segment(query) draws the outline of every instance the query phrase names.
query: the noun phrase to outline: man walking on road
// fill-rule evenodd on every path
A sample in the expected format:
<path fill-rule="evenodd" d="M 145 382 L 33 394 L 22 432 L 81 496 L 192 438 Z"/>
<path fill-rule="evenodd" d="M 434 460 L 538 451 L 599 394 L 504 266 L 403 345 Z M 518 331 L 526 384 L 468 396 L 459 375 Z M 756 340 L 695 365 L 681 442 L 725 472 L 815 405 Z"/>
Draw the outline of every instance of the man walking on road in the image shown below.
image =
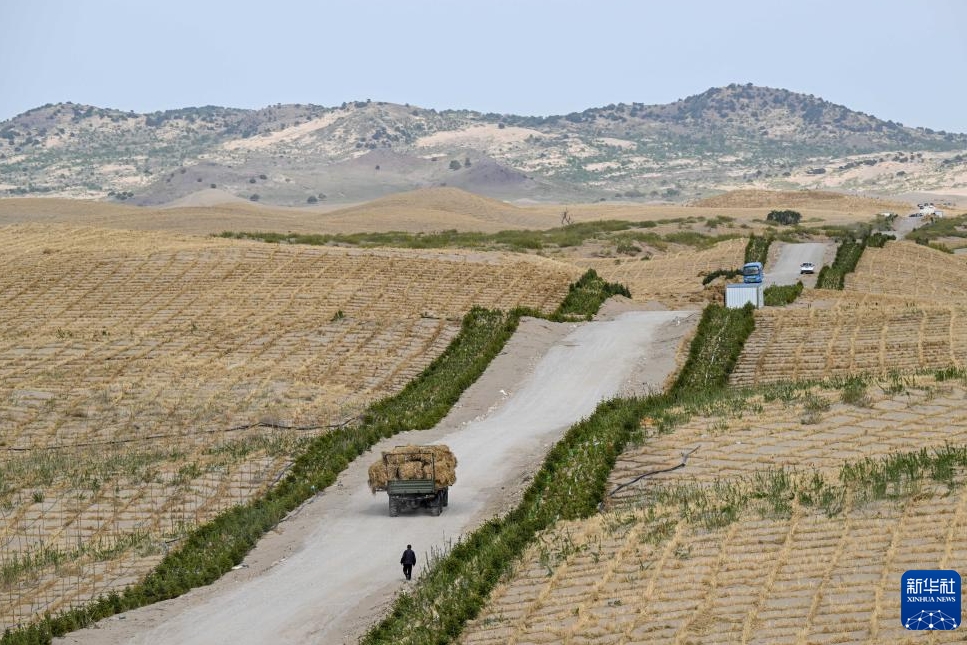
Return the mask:
<path fill-rule="evenodd" d="M 416 564 L 416 557 L 415 553 L 412 549 L 412 546 L 408 544 L 405 551 L 403 553 L 400 562 L 403 567 L 403 572 L 406 580 L 411 580 L 412 567 Z"/>

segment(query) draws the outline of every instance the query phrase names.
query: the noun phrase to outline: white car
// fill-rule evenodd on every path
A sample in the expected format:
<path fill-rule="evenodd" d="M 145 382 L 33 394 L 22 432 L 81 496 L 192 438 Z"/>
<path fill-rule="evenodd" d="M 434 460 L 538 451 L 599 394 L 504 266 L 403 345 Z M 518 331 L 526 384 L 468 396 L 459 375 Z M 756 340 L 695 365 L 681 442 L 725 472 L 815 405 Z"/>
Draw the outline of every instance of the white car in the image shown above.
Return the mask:
<path fill-rule="evenodd" d="M 807 274 L 815 274 L 815 267 L 813 263 L 809 262 L 805 262 L 800 265 L 800 275 Z"/>

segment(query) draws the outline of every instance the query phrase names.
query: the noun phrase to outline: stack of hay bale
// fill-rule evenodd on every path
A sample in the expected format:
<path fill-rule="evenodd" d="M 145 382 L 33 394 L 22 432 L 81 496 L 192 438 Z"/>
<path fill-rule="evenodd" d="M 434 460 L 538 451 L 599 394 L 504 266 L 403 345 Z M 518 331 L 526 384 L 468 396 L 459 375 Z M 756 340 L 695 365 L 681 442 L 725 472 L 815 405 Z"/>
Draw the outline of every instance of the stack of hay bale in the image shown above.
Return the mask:
<path fill-rule="evenodd" d="M 396 447 L 390 451 L 382 453 L 382 458 L 369 467 L 369 485 L 373 493 L 386 489 L 389 480 L 394 479 L 414 480 L 434 478 L 437 489 L 452 486 L 456 480 L 455 470 L 457 465 L 457 459 L 447 445 L 409 445 Z"/>

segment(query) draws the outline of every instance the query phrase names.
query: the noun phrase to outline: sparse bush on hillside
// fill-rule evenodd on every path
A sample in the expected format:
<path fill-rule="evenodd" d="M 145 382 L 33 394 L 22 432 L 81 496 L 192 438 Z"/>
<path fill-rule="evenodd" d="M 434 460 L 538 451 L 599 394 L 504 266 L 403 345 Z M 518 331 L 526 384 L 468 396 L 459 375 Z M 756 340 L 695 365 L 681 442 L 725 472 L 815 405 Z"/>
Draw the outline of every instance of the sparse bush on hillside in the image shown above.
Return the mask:
<path fill-rule="evenodd" d="M 317 197 L 313 195 L 314 196 L 309 196 L 307 199 L 307 203 L 312 204 L 314 204 L 318 202 L 318 198 Z"/>
<path fill-rule="evenodd" d="M 773 210 L 767 215 L 766 222 L 775 222 L 784 225 L 797 225 L 801 220 L 801 215 L 799 212 L 791 210 Z"/>
<path fill-rule="evenodd" d="M 259 201 L 260 197 L 260 195 L 258 194 L 253 194 L 249 197 L 250 201 L 256 202 Z"/>
<path fill-rule="evenodd" d="M 458 170 L 462 167 L 460 161 L 456 160 L 452 160 L 449 164 L 449 168 L 452 170 Z"/>

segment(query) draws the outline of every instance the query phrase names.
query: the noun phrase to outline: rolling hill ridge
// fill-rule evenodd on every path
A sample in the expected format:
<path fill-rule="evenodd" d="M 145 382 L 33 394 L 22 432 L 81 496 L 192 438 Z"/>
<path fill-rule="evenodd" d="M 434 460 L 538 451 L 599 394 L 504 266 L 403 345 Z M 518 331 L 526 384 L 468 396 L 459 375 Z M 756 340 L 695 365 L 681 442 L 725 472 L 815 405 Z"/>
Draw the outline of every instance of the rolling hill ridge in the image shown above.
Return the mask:
<path fill-rule="evenodd" d="M 435 109 L 360 100 L 335 107 L 279 104 L 256 110 L 208 106 L 142 114 L 67 103 L 44 105 L 0 124 L 0 194 L 106 198 L 142 204 L 163 204 L 212 187 L 244 199 L 282 205 L 362 201 L 405 190 L 448 185 L 499 199 L 681 201 L 739 187 L 779 189 L 819 188 L 890 195 L 967 189 L 967 135 L 903 126 L 809 95 L 748 84 L 714 88 L 667 105 L 614 104 L 565 115 L 525 116 Z"/>

